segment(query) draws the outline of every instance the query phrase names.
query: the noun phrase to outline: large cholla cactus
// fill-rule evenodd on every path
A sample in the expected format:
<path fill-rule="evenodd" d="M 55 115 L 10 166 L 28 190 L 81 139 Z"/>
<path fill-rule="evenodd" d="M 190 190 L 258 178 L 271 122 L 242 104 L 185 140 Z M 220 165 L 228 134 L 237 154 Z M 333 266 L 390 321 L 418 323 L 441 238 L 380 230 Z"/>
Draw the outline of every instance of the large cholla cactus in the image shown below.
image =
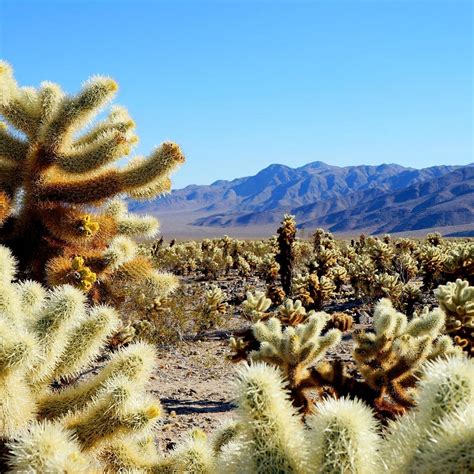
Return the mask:
<path fill-rule="evenodd" d="M 444 327 L 445 317 L 442 311 L 438 309 L 429 312 L 425 310 L 421 315 L 416 315 L 408 322 L 407 316 L 395 310 L 390 300 L 382 299 L 376 306 L 374 312 L 374 332 L 357 332 L 353 335 L 355 346 L 353 355 L 358 365 L 358 369 L 370 387 L 378 393 L 378 397 L 373 401 L 379 410 L 397 413 L 415 405 L 413 390 L 420 368 L 424 362 L 438 357 L 459 354 L 449 336 L 440 336 L 440 330 Z"/>
<path fill-rule="evenodd" d="M 128 281 L 127 290 L 138 287 L 138 281 L 157 296 L 168 284 L 170 279 L 154 272 L 150 262 L 142 257 L 137 257 L 134 245 L 128 238 L 138 235 L 151 236 L 157 232 L 157 221 L 150 217 L 140 218 L 129 214 L 123 204 L 112 202 L 104 209 L 101 205 L 107 200 L 124 194 L 137 199 L 148 199 L 170 190 L 169 173 L 185 160 L 177 144 L 165 142 L 146 159 L 138 158 L 122 169 L 111 167 L 112 163 L 129 153 L 137 138 L 133 132 L 134 124 L 125 108 L 113 107 L 106 118 L 81 132 L 83 128 L 115 94 L 118 85 L 107 77 L 93 77 L 76 96 L 66 96 L 56 84 L 45 82 L 37 89 L 19 87 L 13 77 L 10 65 L 0 61 L 0 115 L 6 123 L 0 122 L 0 221 L 4 221 L 0 233 L 0 241 L 11 248 L 19 262 L 22 275 L 44 283 L 47 279 L 51 284 L 71 283 L 92 294 L 94 300 L 101 300 L 99 292 L 104 289 L 112 299 L 120 297 L 110 294 L 113 287 Z"/>
<path fill-rule="evenodd" d="M 469 282 L 457 279 L 455 283 L 451 282 L 444 285 L 440 285 L 434 292 L 439 302 L 441 309 L 446 313 L 446 332 L 453 336 L 455 343 L 472 356 L 474 356 L 474 286 L 469 286 Z"/>
<path fill-rule="evenodd" d="M 289 326 L 283 329 L 280 320 L 274 317 L 266 321 L 257 322 L 253 328 L 254 337 L 261 343 L 259 349 L 250 353 L 250 359 L 271 363 L 281 368 L 288 380 L 294 405 L 304 413 L 310 413 L 312 405 L 307 391 L 318 386 L 313 381 L 311 368 L 317 365 L 329 349 L 337 345 L 341 338 L 341 332 L 335 328 L 330 330 L 324 335 L 320 335 L 329 318 L 325 313 L 316 313 L 312 312 L 304 324 L 299 324 L 295 327 Z"/>
<path fill-rule="evenodd" d="M 0 430 L 1 452 L 5 453 L 5 442 L 11 450 L 10 466 L 18 472 L 90 472 L 97 460 L 96 454 L 104 446 L 110 444 L 124 436 L 146 436 L 153 427 L 161 410 L 159 402 L 146 393 L 146 385 L 154 364 L 154 349 L 146 344 L 138 343 L 115 353 L 98 373 L 85 380 L 74 381 L 98 356 L 107 339 L 119 324 L 119 318 L 114 309 L 103 305 L 87 308 L 83 292 L 68 285 L 60 286 L 52 290 L 46 290 L 36 282 L 11 283 L 15 273 L 15 261 L 7 249 L 0 246 Z"/>

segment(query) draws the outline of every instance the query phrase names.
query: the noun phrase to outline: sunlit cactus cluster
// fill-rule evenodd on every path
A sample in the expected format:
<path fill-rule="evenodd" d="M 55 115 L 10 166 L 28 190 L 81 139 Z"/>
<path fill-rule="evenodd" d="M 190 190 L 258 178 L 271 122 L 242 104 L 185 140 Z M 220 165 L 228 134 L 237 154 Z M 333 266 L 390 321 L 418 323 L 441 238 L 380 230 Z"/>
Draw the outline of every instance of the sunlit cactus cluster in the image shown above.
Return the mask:
<path fill-rule="evenodd" d="M 129 214 L 126 203 L 115 198 L 126 195 L 135 199 L 147 199 L 170 191 L 169 174 L 185 160 L 177 144 L 166 142 L 154 150 L 148 158 L 134 157 L 123 169 L 112 166 L 116 161 L 129 155 L 138 139 L 134 132 L 135 124 L 124 107 L 114 105 L 103 119 L 90 125 L 91 120 L 112 100 L 119 87 L 112 79 L 98 76 L 91 78 L 77 95 L 68 96 L 55 83 L 43 82 L 38 89 L 19 86 L 14 79 L 11 67 L 6 62 L 0 62 L 0 146 L 0 242 L 9 247 L 17 258 L 21 275 L 53 286 L 67 284 L 81 288 L 94 302 L 108 302 L 119 308 L 124 302 L 136 305 L 167 294 L 178 283 L 171 275 L 163 275 L 153 267 L 150 260 L 137 254 L 137 244 L 131 239 L 138 236 L 151 237 L 155 236 L 159 225 L 154 217 Z"/>

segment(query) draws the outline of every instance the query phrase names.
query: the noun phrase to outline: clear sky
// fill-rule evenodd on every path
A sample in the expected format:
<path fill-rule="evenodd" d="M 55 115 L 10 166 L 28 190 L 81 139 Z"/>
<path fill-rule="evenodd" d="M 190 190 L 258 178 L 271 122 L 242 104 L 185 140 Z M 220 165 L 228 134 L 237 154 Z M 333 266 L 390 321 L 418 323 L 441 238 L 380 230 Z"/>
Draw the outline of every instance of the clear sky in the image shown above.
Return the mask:
<path fill-rule="evenodd" d="M 144 153 L 167 138 L 180 143 L 188 161 L 174 177 L 175 187 L 251 175 L 273 162 L 295 167 L 317 160 L 336 165 L 395 163 L 416 167 L 473 162 L 473 0 L 274 1 L 270 0 L 78 1 L 0 0 L 0 56 L 12 64 L 21 85 L 38 85 L 43 79 L 60 83 L 71 94 L 92 74 L 111 75 L 121 86 L 116 102 L 128 106 L 141 139 L 137 152 Z"/>

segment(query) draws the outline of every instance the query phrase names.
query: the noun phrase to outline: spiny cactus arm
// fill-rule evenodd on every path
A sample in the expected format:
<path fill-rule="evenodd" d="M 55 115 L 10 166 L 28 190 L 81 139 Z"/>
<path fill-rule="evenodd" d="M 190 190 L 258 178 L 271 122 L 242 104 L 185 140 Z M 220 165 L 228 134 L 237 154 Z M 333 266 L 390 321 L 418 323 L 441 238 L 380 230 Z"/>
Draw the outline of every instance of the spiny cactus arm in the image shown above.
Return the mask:
<path fill-rule="evenodd" d="M 431 311 L 432 312 L 425 311 L 419 316 L 412 319 L 408 324 L 405 333 L 415 337 L 425 335 L 433 337 L 439 333 L 445 323 L 445 315 L 442 310 L 438 308 Z"/>
<path fill-rule="evenodd" d="M 224 422 L 222 426 L 214 433 L 211 439 L 212 448 L 215 455 L 219 455 L 227 444 L 237 439 L 238 435 L 242 432 L 242 424 L 234 420 L 229 420 L 231 421 Z"/>
<path fill-rule="evenodd" d="M 390 423 L 381 446 L 381 457 L 384 461 L 387 472 L 431 472 L 425 467 L 417 471 L 417 465 L 423 458 L 423 452 L 442 451 L 442 445 L 435 442 L 436 436 L 443 433 L 442 426 L 456 424 L 458 430 L 462 432 L 467 421 L 472 418 L 471 412 L 474 406 L 474 364 L 472 360 L 467 358 L 450 358 L 425 364 L 416 398 L 418 402 L 418 406 L 408 414 Z M 458 426 L 456 419 L 460 412 L 464 418 Z M 456 469 L 456 462 L 453 469 L 445 472 L 464 472 Z M 448 452 L 451 443 L 447 442 Z"/>
<path fill-rule="evenodd" d="M 134 343 L 116 352 L 102 370 L 96 375 L 91 378 L 59 391 L 47 391 L 38 398 L 38 412 L 41 418 L 59 418 L 70 411 L 74 411 L 83 407 L 90 403 L 105 386 L 107 381 L 119 375 L 125 376 L 132 381 L 137 388 L 143 387 L 149 379 L 155 364 L 156 355 L 152 346 L 144 343 Z"/>
<path fill-rule="evenodd" d="M 86 82 L 82 90 L 75 97 L 65 97 L 60 103 L 57 111 L 49 124 L 43 131 L 42 140 L 48 150 L 59 152 L 64 144 L 68 144 L 73 132 L 81 127 L 99 111 L 102 106 L 112 99 L 118 88 L 117 83 L 110 78 L 97 76 Z"/>
<path fill-rule="evenodd" d="M 34 337 L 26 331 L 18 334 L 14 328 L 0 315 L 0 374 L 16 369 L 28 367 L 36 353 L 37 347 L 36 341 Z"/>
<path fill-rule="evenodd" d="M 33 323 L 31 327 L 32 332 L 37 338 L 41 346 L 44 360 L 39 361 L 31 371 L 30 375 L 33 383 L 44 382 L 49 376 L 67 344 L 68 338 L 67 336 L 71 328 L 83 320 L 86 314 L 85 307 L 85 295 L 79 290 L 69 285 L 65 285 L 57 288 L 50 291 L 40 315 Z"/>
<path fill-rule="evenodd" d="M 118 194 L 142 187 L 156 180 L 165 178 L 170 172 L 185 160 L 177 144 L 166 142 L 159 147 L 147 160 L 128 167 L 122 170 L 108 170 L 96 176 L 80 180 L 60 180 L 43 183 L 38 190 L 38 197 L 46 201 L 71 203 L 72 204 L 91 203 L 112 197 Z"/>
<path fill-rule="evenodd" d="M 264 322 L 263 321 L 259 321 L 253 325 L 252 330 L 254 336 L 257 340 L 261 342 L 265 342 L 273 346 L 278 346 L 282 339 L 283 335 L 281 323 L 277 318 L 272 317 Z"/>
<path fill-rule="evenodd" d="M 27 423 L 34 418 L 35 410 L 35 401 L 24 379 L 24 373 L 32 364 L 37 354 L 36 340 L 26 331 L 19 331 L 5 320 L 0 313 L 0 437 L 4 438 L 12 436 Z"/>
<path fill-rule="evenodd" d="M 90 144 L 98 140 L 100 140 L 104 133 L 113 132 L 119 132 L 128 136 L 135 127 L 135 123 L 130 117 L 126 108 L 116 105 L 111 107 L 111 109 L 106 119 L 97 123 L 92 129 L 75 140 L 72 145 L 74 147 L 79 147 Z"/>
<path fill-rule="evenodd" d="M 84 145 L 68 149 L 56 155 L 55 163 L 60 168 L 68 173 L 75 174 L 85 174 L 93 172 L 110 163 L 130 153 L 131 147 L 135 142 L 133 137 L 129 138 L 121 132 L 112 130 L 104 133 L 98 139 L 91 143 Z"/>
<path fill-rule="evenodd" d="M 35 419 L 36 413 L 36 406 L 35 399 L 29 387 L 24 379 L 23 370 L 10 370 L 0 376 L 0 406 L 2 407 L 0 411 L 0 435 L 3 439 L 11 437 L 15 435 L 30 422 Z"/>
<path fill-rule="evenodd" d="M 186 439 L 181 445 L 168 456 L 168 467 L 172 472 L 204 474 L 214 474 L 216 471 L 213 452 L 209 444 L 205 433 L 200 430 L 195 429 Z"/>
<path fill-rule="evenodd" d="M 272 472 L 298 473 L 305 472 L 307 446 L 304 437 L 304 429 L 283 385 L 280 372 L 276 368 L 263 364 L 251 364 L 240 369 L 237 376 L 236 386 L 239 420 L 242 424 L 242 432 L 239 436 L 238 443 L 239 449 L 224 449 L 219 464 L 220 472 L 239 473 Z M 229 446 L 235 444 L 231 442 Z"/>
<path fill-rule="evenodd" d="M 48 126 L 55 113 L 59 108 L 64 97 L 64 93 L 61 89 L 59 85 L 48 81 L 42 81 L 39 92 L 40 116 L 40 131 Z"/>
<path fill-rule="evenodd" d="M 81 473 L 85 474 L 95 471 L 94 464 L 89 456 L 81 452 L 81 448 L 73 438 L 71 434 L 60 425 L 47 422 L 41 422 L 32 424 L 7 444 L 9 450 L 8 463 L 10 468 L 9 472 L 16 473 L 32 472 L 37 473 Z"/>
<path fill-rule="evenodd" d="M 426 474 L 467 473 L 474 472 L 474 409 L 471 407 L 461 411 L 457 411 L 446 418 L 434 432 L 431 436 L 430 442 L 425 445 L 420 447 L 413 460 L 409 468 L 409 472 L 421 474 Z"/>
<path fill-rule="evenodd" d="M 126 215 L 128 211 L 127 203 L 122 199 L 118 198 L 113 198 L 115 199 L 110 200 L 105 207 L 104 212 L 106 216 L 112 217 L 117 219 Z"/>
<path fill-rule="evenodd" d="M 69 378 L 79 374 L 81 370 L 86 369 L 97 356 L 105 344 L 107 338 L 112 335 L 120 323 L 120 318 L 114 309 L 103 305 L 98 305 L 93 308 L 86 319 L 78 326 L 73 329 L 68 336 L 68 342 L 50 376 L 50 380 L 58 380 L 61 378 Z"/>
<path fill-rule="evenodd" d="M 164 474 L 170 471 L 164 469 L 163 460 L 158 454 L 153 442 L 149 436 L 145 438 L 146 442 L 140 438 L 136 439 L 129 435 L 115 439 L 100 449 L 98 456 L 102 465 L 106 472 L 118 472 L 149 473 L 159 473 Z M 147 444 L 146 448 L 143 447 L 143 441 Z"/>
<path fill-rule="evenodd" d="M 25 325 L 25 320 L 21 312 L 19 297 L 18 293 L 13 285 L 4 282 L 4 286 L 0 292 L 0 314 L 3 321 L 8 322 L 11 328 L 13 328 L 19 332 L 23 332 L 26 330 Z"/>
<path fill-rule="evenodd" d="M 31 321 L 35 319 L 40 312 L 45 302 L 46 292 L 45 288 L 36 281 L 28 280 L 16 283 L 14 286 L 19 296 L 19 300 L 22 313 Z"/>
<path fill-rule="evenodd" d="M 430 353 L 427 358 L 427 360 L 433 360 L 441 356 L 454 356 L 452 357 L 460 356 L 462 349 L 454 344 L 453 340 L 450 336 L 446 335 L 442 335 L 437 338 L 434 342 Z"/>
<path fill-rule="evenodd" d="M 26 158 L 28 150 L 28 146 L 27 142 L 16 137 L 9 133 L 6 125 L 2 122 L 0 122 L 0 157 L 5 160 L 12 161 L 15 163 L 19 163 L 23 162 Z"/>
<path fill-rule="evenodd" d="M 155 182 L 160 181 L 166 177 L 180 165 L 184 162 L 185 158 L 180 148 L 177 144 L 170 142 L 165 142 L 155 149 L 147 159 L 141 161 L 133 162 L 124 170 L 120 174 L 121 181 L 125 191 L 132 190 L 146 186 L 151 185 Z"/>
<path fill-rule="evenodd" d="M 159 223 L 157 219 L 149 215 L 145 215 L 139 216 L 131 214 L 126 215 L 117 219 L 117 232 L 122 235 L 131 236 L 155 237 L 159 228 Z"/>
<path fill-rule="evenodd" d="M 137 253 L 137 244 L 126 236 L 117 236 L 111 241 L 109 246 L 102 256 L 105 266 L 113 270 L 115 270 L 124 264 L 134 259 Z"/>
<path fill-rule="evenodd" d="M 403 314 L 395 310 L 391 301 L 387 298 L 383 298 L 375 305 L 374 312 L 374 325 L 375 333 L 379 336 L 383 334 L 387 339 L 393 338 L 405 331 L 407 323 L 407 317 Z"/>
<path fill-rule="evenodd" d="M 14 278 L 17 270 L 17 262 L 11 252 L 6 246 L 0 245 L 0 283 L 3 285 L 9 285 Z"/>
<path fill-rule="evenodd" d="M 121 375 L 107 381 L 104 387 L 93 402 L 82 411 L 68 415 L 64 421 L 64 426 L 73 433 L 84 450 L 95 448 L 106 443 L 115 437 L 129 433 L 137 433 L 153 427 L 161 413 L 161 407 L 158 401 L 145 396 L 137 388 L 135 383 Z"/>
<path fill-rule="evenodd" d="M 338 473 L 338 472 L 371 473 L 382 472 L 377 450 L 380 443 L 379 427 L 370 408 L 360 401 L 341 398 L 340 400 L 330 399 L 316 405 L 315 414 L 307 418 L 307 423 L 310 427 L 309 436 L 310 451 L 308 460 L 313 472 Z"/>
<path fill-rule="evenodd" d="M 15 128 L 23 132 L 28 136 L 33 136 L 37 130 L 37 122 L 36 118 L 37 112 L 37 96 L 32 88 L 20 88 L 14 79 L 12 69 L 8 63 L 0 60 L 0 114 Z"/>
<path fill-rule="evenodd" d="M 172 187 L 171 179 L 166 176 L 157 179 L 148 185 L 131 190 L 127 191 L 127 194 L 132 198 L 139 200 L 146 200 L 166 194 L 170 192 Z"/>

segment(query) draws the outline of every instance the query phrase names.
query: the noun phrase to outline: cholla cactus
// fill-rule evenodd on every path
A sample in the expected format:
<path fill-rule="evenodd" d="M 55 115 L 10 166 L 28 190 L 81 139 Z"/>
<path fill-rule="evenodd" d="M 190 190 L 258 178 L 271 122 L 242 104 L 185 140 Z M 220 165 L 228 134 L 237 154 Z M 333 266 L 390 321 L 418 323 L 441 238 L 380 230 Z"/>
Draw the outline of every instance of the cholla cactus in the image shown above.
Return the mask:
<path fill-rule="evenodd" d="M 395 257 L 394 265 L 396 270 L 399 275 L 401 280 L 406 283 L 417 276 L 418 272 L 418 267 L 416 259 L 408 252 L 402 252 Z"/>
<path fill-rule="evenodd" d="M 440 285 L 434 292 L 439 302 L 440 307 L 446 313 L 446 332 L 453 336 L 455 343 L 469 354 L 474 356 L 474 286 L 469 286 L 469 282 L 457 279 L 455 283 L 451 282 L 444 285 Z"/>
<path fill-rule="evenodd" d="M 250 292 L 246 292 L 246 300 L 242 304 L 242 313 L 245 318 L 250 321 L 255 322 L 263 318 L 264 319 L 268 316 L 266 312 L 270 308 L 271 304 L 271 300 L 266 297 L 265 293 L 258 291 L 253 294 Z"/>
<path fill-rule="evenodd" d="M 251 359 L 270 363 L 279 366 L 288 379 L 294 405 L 304 413 L 308 413 L 312 405 L 306 391 L 318 387 L 313 380 L 311 370 L 324 357 L 325 353 L 339 342 L 341 337 L 340 331 L 331 328 L 324 336 L 320 334 L 327 322 L 329 316 L 325 313 L 311 313 L 305 324 L 300 324 L 295 327 L 290 326 L 283 329 L 280 320 L 276 318 L 272 318 L 265 322 L 261 321 L 254 325 L 253 332 L 256 340 L 260 342 L 260 348 L 249 355 Z"/>
<path fill-rule="evenodd" d="M 337 265 L 329 269 L 327 276 L 330 280 L 332 280 L 336 287 L 336 291 L 339 292 L 341 291 L 343 285 L 348 282 L 349 278 L 348 272 L 345 267 L 340 265 Z"/>
<path fill-rule="evenodd" d="M 278 277 L 280 268 L 279 264 L 275 261 L 274 257 L 270 255 L 266 255 L 266 256 L 262 258 L 258 271 L 263 277 L 267 284 L 271 284 L 275 282 Z"/>
<path fill-rule="evenodd" d="M 353 325 L 353 318 L 351 315 L 341 312 L 336 312 L 331 314 L 326 327 L 328 329 L 334 328 L 338 329 L 342 332 L 345 332 L 351 329 Z"/>
<path fill-rule="evenodd" d="M 280 227 L 277 232 L 278 234 L 278 241 L 279 251 L 275 258 L 280 267 L 281 284 L 283 289 L 287 295 L 291 295 L 292 289 L 292 280 L 294 260 L 293 247 L 296 237 L 296 223 L 293 215 L 285 215 Z"/>
<path fill-rule="evenodd" d="M 372 290 L 375 280 L 376 270 L 373 261 L 365 254 L 356 254 L 347 267 L 350 278 L 351 284 L 357 295 L 367 298 L 372 298 Z"/>
<path fill-rule="evenodd" d="M 371 289 L 371 295 L 373 299 L 386 298 L 390 298 L 394 303 L 398 303 L 398 302 L 403 290 L 403 284 L 399 280 L 398 275 L 393 275 L 386 273 L 380 274 L 375 274 L 374 279 L 374 283 Z"/>
<path fill-rule="evenodd" d="M 457 243 L 453 248 L 450 248 L 445 264 L 444 272 L 451 281 L 458 278 L 468 280 L 470 285 L 474 285 L 474 242 Z"/>
<path fill-rule="evenodd" d="M 436 232 L 432 233 L 428 233 L 425 238 L 426 242 L 433 246 L 438 246 L 440 245 L 442 241 L 442 237 L 440 233 Z"/>
<path fill-rule="evenodd" d="M 201 303 L 197 305 L 195 312 L 196 316 L 195 318 L 196 330 L 197 332 L 201 332 L 221 323 L 222 321 L 222 316 L 227 312 L 228 304 L 224 302 L 225 296 L 224 292 L 218 286 L 211 286 L 204 294 Z"/>
<path fill-rule="evenodd" d="M 329 249 L 336 247 L 336 242 L 332 234 L 328 232 L 321 228 L 317 228 L 313 235 L 313 241 L 314 249 L 317 250 L 321 247 Z"/>
<path fill-rule="evenodd" d="M 283 325 L 288 326 L 296 326 L 306 321 L 310 316 L 314 314 L 314 311 L 307 312 L 305 308 L 300 300 L 295 301 L 288 299 L 286 302 L 278 307 L 276 317 L 280 320 Z"/>
<path fill-rule="evenodd" d="M 331 297 L 335 293 L 336 287 L 334 283 L 329 277 L 323 276 L 319 278 L 316 274 L 311 274 L 308 278 L 308 284 L 307 289 L 309 296 L 311 302 L 312 299 L 312 303 L 307 306 L 311 309 L 320 310 L 324 305 Z"/>
<path fill-rule="evenodd" d="M 29 472 L 87 472 L 94 463 L 94 452 L 104 443 L 118 437 L 151 429 L 161 411 L 159 402 L 146 394 L 145 386 L 154 364 L 154 349 L 144 344 L 136 344 L 115 353 L 98 373 L 85 381 L 73 382 L 97 358 L 107 339 L 117 327 L 120 320 L 114 309 L 103 305 L 88 309 L 83 292 L 66 284 L 45 292 L 36 282 L 12 283 L 11 279 L 14 274 L 14 261 L 6 248 L 0 246 L 0 279 L 2 283 L 0 291 L 0 350 L 1 354 L 0 381 L 0 434 L 2 441 L 11 440 L 11 466 L 19 472 L 27 466 Z M 53 382 L 60 386 L 59 390 L 52 388 Z M 70 381 L 70 385 L 62 386 L 62 381 Z"/>
<path fill-rule="evenodd" d="M 385 434 L 385 439 L 379 451 L 385 472 L 416 473 L 464 473 L 472 472 L 474 468 L 474 454 L 472 449 L 474 420 L 474 362 L 470 359 L 449 359 L 429 363 L 425 365 L 419 385 L 417 397 L 418 406 L 415 410 L 390 424 Z"/>
<path fill-rule="evenodd" d="M 306 465 L 306 445 L 303 428 L 295 410 L 289 400 L 278 369 L 261 364 L 256 364 L 241 368 L 237 375 L 236 387 L 239 418 L 241 428 L 239 434 L 224 448 L 218 461 L 218 472 L 225 472 L 231 474 L 251 474 L 259 472 L 304 473 Z"/>
<path fill-rule="evenodd" d="M 378 395 L 374 402 L 376 407 L 380 410 L 394 413 L 403 412 L 407 409 L 414 406 L 413 388 L 420 369 L 424 362 L 440 356 L 458 355 L 459 353 L 448 336 L 440 336 L 440 332 L 444 325 L 445 319 L 444 313 L 438 309 L 431 311 L 426 310 L 420 315 L 415 315 L 409 323 L 406 315 L 396 311 L 389 299 L 382 299 L 376 306 L 374 312 L 374 333 L 362 331 L 354 333 L 355 348 L 352 355 L 356 361 L 360 372 L 371 389 L 375 390 Z"/>
<path fill-rule="evenodd" d="M 439 280 L 441 276 L 446 258 L 446 256 L 442 249 L 436 246 L 429 246 L 425 245 L 420 248 L 418 252 L 418 259 L 423 277 L 424 288 L 431 289 Z"/>
<path fill-rule="evenodd" d="M 390 269 L 392 261 L 394 255 L 393 248 L 389 244 L 379 240 L 379 239 L 370 236 L 367 240 L 367 248 L 368 252 L 374 263 L 377 270 L 381 272 L 384 272 Z"/>
<path fill-rule="evenodd" d="M 402 311 L 407 314 L 413 314 L 416 304 L 421 302 L 422 299 L 421 282 L 409 282 L 404 284 L 402 288 L 401 294 L 399 299 L 399 303 L 396 307 Z"/>
<path fill-rule="evenodd" d="M 18 260 L 20 269 L 27 277 L 54 285 L 67 283 L 77 286 L 89 293 L 94 301 L 115 300 L 110 290 L 119 283 L 113 278 L 123 265 L 128 265 L 119 279 L 126 274 L 129 290 L 136 292 L 145 274 L 148 286 L 154 286 L 156 294 L 162 292 L 164 285 L 160 275 L 141 259 L 135 257 L 135 246 L 127 237 L 155 235 L 158 227 L 157 221 L 149 216 L 139 217 L 129 214 L 124 204 L 113 202 L 106 208 L 100 207 L 106 200 L 125 194 L 136 199 L 148 199 L 170 190 L 169 174 L 185 160 L 177 144 L 165 142 L 146 159 L 134 159 L 123 169 L 113 168 L 112 163 L 129 154 L 137 139 L 133 131 L 135 125 L 123 107 L 113 107 L 107 117 L 79 135 L 85 125 L 112 99 L 119 87 L 111 78 L 95 77 L 88 81 L 77 96 L 66 96 L 57 84 L 45 82 L 37 89 L 19 87 L 13 77 L 11 68 L 6 62 L 0 62 L 0 114 L 7 123 L 0 126 L 0 191 L 3 198 L 0 207 L 5 207 L 7 201 L 20 203 L 5 221 L 0 232 L 0 241 L 10 247 Z"/>
<path fill-rule="evenodd" d="M 394 472 L 401 474 L 416 473 L 445 473 L 472 472 L 474 465 L 472 446 L 474 419 L 474 365 L 470 359 L 449 359 L 428 364 L 423 372 L 418 391 L 419 406 L 410 414 L 400 418 L 384 430 L 376 420 L 371 410 L 363 402 L 344 399 L 324 401 L 316 405 L 314 414 L 307 417 L 305 426 L 289 402 L 289 395 L 279 373 L 272 367 L 258 364 L 245 367 L 238 373 L 237 390 L 238 418 L 234 425 L 240 428 L 231 431 L 224 444 L 215 454 L 215 471 L 228 473 L 289 472 L 297 474 L 338 473 L 371 473 Z"/>

